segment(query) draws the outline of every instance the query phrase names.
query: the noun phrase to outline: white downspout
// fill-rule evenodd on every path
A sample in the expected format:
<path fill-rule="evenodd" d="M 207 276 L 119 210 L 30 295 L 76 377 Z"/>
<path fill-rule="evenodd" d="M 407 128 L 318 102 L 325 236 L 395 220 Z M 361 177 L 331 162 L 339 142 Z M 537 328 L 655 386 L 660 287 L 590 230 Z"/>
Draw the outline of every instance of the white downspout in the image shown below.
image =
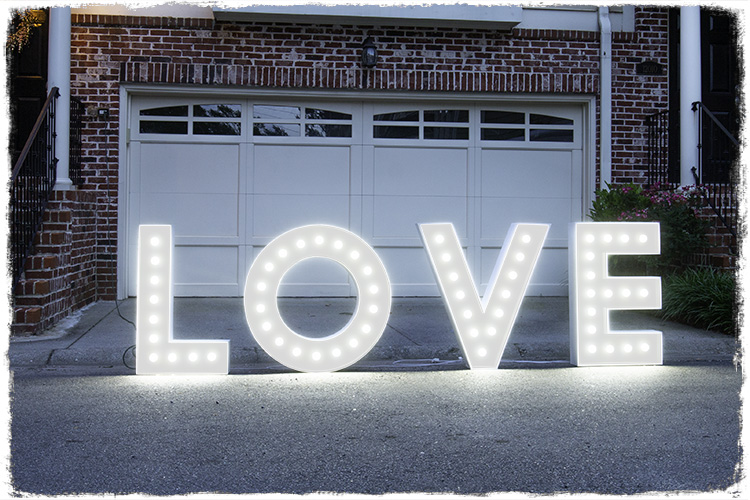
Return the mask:
<path fill-rule="evenodd" d="M 701 84 L 700 12 L 700 6 L 682 6 L 680 10 L 680 142 L 680 181 L 681 185 L 695 184 L 691 169 L 698 166 L 698 136 L 697 115 L 692 109 L 692 104 L 701 100 L 702 91 Z"/>
<path fill-rule="evenodd" d="M 57 180 L 55 186 L 55 190 L 70 190 L 74 188 L 73 184 L 69 177 L 69 138 L 70 116 L 70 64 L 71 42 L 71 7 L 55 7 L 50 9 L 49 35 L 48 74 L 48 90 L 54 87 L 58 87 L 60 94 L 56 102 L 55 115 L 56 142 L 55 149 L 58 160 L 57 167 Z"/>
<path fill-rule="evenodd" d="M 612 134 L 612 58 L 611 54 L 612 40 L 612 33 L 608 7 L 598 7 L 598 17 L 600 29 L 600 153 L 600 189 L 606 189 L 608 183 L 612 183 L 612 163 L 611 158 L 612 150 L 611 146 Z"/>

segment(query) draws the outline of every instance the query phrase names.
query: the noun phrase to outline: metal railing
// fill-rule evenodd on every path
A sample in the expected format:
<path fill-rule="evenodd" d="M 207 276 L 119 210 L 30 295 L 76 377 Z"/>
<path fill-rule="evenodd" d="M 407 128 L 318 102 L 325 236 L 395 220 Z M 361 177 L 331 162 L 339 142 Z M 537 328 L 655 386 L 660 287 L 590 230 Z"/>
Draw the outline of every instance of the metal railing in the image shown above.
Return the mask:
<path fill-rule="evenodd" d="M 738 160 L 739 142 L 718 118 L 700 102 L 694 102 L 692 106 L 693 111 L 698 113 L 698 166 L 691 169 L 696 183 L 704 185 L 708 189 L 707 201 L 720 220 L 728 229 L 736 241 L 738 205 L 736 194 L 734 177 L 735 165 Z"/>
<path fill-rule="evenodd" d="M 69 159 L 69 177 L 74 185 L 80 188 L 83 184 L 83 179 L 81 174 L 82 158 L 82 125 L 85 108 L 81 100 L 75 97 L 70 97 L 70 112 L 69 145 L 70 150 Z"/>
<path fill-rule="evenodd" d="M 670 158 L 669 152 L 670 144 L 669 110 L 658 112 L 646 117 L 646 124 L 648 132 L 647 139 L 647 150 L 648 154 L 647 173 L 647 180 L 649 185 L 660 184 L 669 184 L 675 181 L 670 174 L 669 162 Z"/>
<path fill-rule="evenodd" d="M 56 169 L 58 160 L 55 154 L 55 113 L 56 101 L 59 96 L 59 88 L 53 87 L 50 92 L 15 165 L 12 171 L 10 192 L 11 262 L 14 284 L 18 281 L 23 271 L 25 260 L 31 252 L 35 237 L 42 224 L 45 211 L 56 181 Z"/>

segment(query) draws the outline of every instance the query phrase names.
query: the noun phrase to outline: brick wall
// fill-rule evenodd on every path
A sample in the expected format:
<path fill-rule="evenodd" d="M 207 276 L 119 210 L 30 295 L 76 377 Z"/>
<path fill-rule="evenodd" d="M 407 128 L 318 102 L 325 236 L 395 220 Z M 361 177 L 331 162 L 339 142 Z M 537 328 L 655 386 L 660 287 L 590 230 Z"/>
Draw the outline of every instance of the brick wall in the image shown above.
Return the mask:
<path fill-rule="evenodd" d="M 612 47 L 613 63 L 612 80 L 613 84 L 612 109 L 612 147 L 613 183 L 635 183 L 642 184 L 646 182 L 647 140 L 646 116 L 668 108 L 668 11 L 664 9 L 636 9 L 636 22 L 637 36 L 622 41 L 615 40 Z M 636 64 L 645 60 L 655 61 L 665 66 L 664 76 L 646 76 L 636 75 Z"/>
<path fill-rule="evenodd" d="M 34 253 L 27 259 L 24 274 L 14 290 L 14 316 L 12 328 L 14 334 L 34 334 L 55 323 L 72 312 L 97 300 L 97 275 L 95 254 L 97 233 L 96 222 L 96 206 L 93 193 L 81 191 L 55 191 L 48 205 L 42 229 L 35 242 Z"/>
<path fill-rule="evenodd" d="M 99 213 L 97 241 L 98 283 L 100 297 L 112 299 L 115 295 L 117 219 L 119 87 L 122 82 L 261 87 L 524 93 L 598 93 L 599 57 L 599 32 L 519 29 L 508 33 L 480 29 L 353 26 L 270 23 L 216 23 L 212 20 L 74 15 L 72 34 L 72 89 L 92 113 L 97 106 L 110 109 L 109 121 L 88 120 L 83 134 L 84 148 L 84 189 L 96 192 Z M 654 59 L 667 65 L 667 9 L 636 8 L 636 32 L 613 34 L 613 179 L 616 183 L 644 180 L 646 131 L 644 116 L 667 106 L 667 78 L 635 76 L 635 64 L 643 59 Z M 358 62 L 360 45 L 368 34 L 377 42 L 380 60 L 376 69 L 363 70 Z"/>

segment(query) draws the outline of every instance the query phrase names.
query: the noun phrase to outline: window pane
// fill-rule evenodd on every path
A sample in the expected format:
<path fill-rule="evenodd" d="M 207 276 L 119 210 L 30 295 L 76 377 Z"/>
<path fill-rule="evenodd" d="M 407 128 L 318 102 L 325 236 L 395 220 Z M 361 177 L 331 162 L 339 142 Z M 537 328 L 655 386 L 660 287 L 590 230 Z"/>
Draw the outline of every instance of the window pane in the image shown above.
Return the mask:
<path fill-rule="evenodd" d="M 469 137 L 469 129 L 464 127 L 424 127 L 424 138 L 427 139 L 463 140 L 467 140 Z"/>
<path fill-rule="evenodd" d="M 144 109 L 140 111 L 140 116 L 188 116 L 188 109 L 187 104 L 183 106 L 175 106 Z"/>
<path fill-rule="evenodd" d="M 140 128 L 139 126 L 140 133 L 165 134 L 187 134 L 188 130 L 187 122 L 169 121 L 147 121 L 140 121 Z"/>
<path fill-rule="evenodd" d="M 306 119 L 319 120 L 352 120 L 352 115 L 350 114 L 342 113 L 333 111 L 311 108 L 306 108 L 305 113 Z"/>
<path fill-rule="evenodd" d="M 197 135 L 241 135 L 241 124 L 236 122 L 195 122 L 193 125 L 193 133 Z"/>
<path fill-rule="evenodd" d="M 525 129 L 509 129 L 481 128 L 481 140 L 504 141 L 525 141 Z"/>
<path fill-rule="evenodd" d="M 574 142 L 574 135 L 573 130 L 542 129 L 541 129 L 530 129 L 530 140 L 540 142 Z"/>
<path fill-rule="evenodd" d="M 193 111 L 195 117 L 224 117 L 237 118 L 241 117 L 241 105 L 237 104 L 206 104 L 204 105 L 195 105 Z"/>
<path fill-rule="evenodd" d="M 482 110 L 481 113 L 481 123 L 488 123 L 511 124 L 521 124 L 525 123 L 525 113 L 505 111 Z"/>
<path fill-rule="evenodd" d="M 530 114 L 530 123 L 533 124 L 565 125 L 573 125 L 573 120 L 564 118 L 547 115 L 535 114 Z"/>
<path fill-rule="evenodd" d="M 255 123 L 253 129 L 253 136 L 281 136 L 300 137 L 300 124 L 286 124 L 264 123 Z"/>
<path fill-rule="evenodd" d="M 306 136 L 311 137 L 352 137 L 352 125 L 325 124 L 306 124 Z"/>
<path fill-rule="evenodd" d="M 403 112 L 397 112 L 374 115 L 374 121 L 419 121 L 419 111 L 405 111 Z"/>
<path fill-rule="evenodd" d="M 428 122 L 452 122 L 469 123 L 469 110 L 424 110 L 424 120 Z"/>
<path fill-rule="evenodd" d="M 374 126 L 374 138 L 385 138 L 408 139 L 419 139 L 419 127 L 415 126 Z"/>
<path fill-rule="evenodd" d="M 256 119 L 269 120 L 287 120 L 300 119 L 301 115 L 299 107 L 262 105 L 254 105 L 253 109 L 254 109 L 253 117 Z"/>

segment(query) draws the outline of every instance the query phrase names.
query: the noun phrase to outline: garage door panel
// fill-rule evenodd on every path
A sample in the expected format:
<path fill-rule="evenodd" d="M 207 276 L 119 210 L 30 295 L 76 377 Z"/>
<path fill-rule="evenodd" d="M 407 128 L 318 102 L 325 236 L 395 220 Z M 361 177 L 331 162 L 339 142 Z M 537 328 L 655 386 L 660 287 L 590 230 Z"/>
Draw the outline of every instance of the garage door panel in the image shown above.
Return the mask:
<path fill-rule="evenodd" d="M 252 199 L 252 233 L 254 238 L 273 238 L 296 227 L 312 224 L 328 224 L 345 228 L 349 228 L 349 196 L 299 195 L 254 195 Z"/>
<path fill-rule="evenodd" d="M 384 247 L 376 246 L 375 250 L 383 262 L 393 285 L 414 284 L 422 284 L 431 285 L 435 284 L 435 279 L 426 251 L 421 247 L 398 248 L 392 247 Z"/>
<path fill-rule="evenodd" d="M 572 199 L 565 198 L 483 198 L 481 202 L 481 236 L 482 241 L 491 240 L 503 241 L 511 224 L 516 223 L 536 223 L 551 224 L 544 246 L 560 246 L 567 247 L 568 233 L 568 225 L 571 221 Z"/>
<path fill-rule="evenodd" d="M 134 294 L 138 224 L 172 224 L 175 244 L 175 292 L 179 295 L 241 295 L 247 270 L 260 250 L 274 238 L 291 229 L 310 224 L 330 224 L 357 232 L 375 248 L 391 276 L 393 295 L 436 295 L 439 291 L 418 232 L 418 223 L 449 222 L 454 225 L 477 283 L 484 283 L 489 277 L 510 224 L 517 222 L 545 223 L 552 225 L 528 294 L 566 294 L 568 223 L 582 219 L 589 177 L 583 175 L 589 147 L 584 147 L 582 106 L 578 104 L 511 100 L 438 102 L 427 98 L 384 102 L 359 102 L 339 98 L 340 106 L 319 105 L 292 98 L 250 97 L 231 100 L 242 113 L 231 121 L 241 127 L 242 135 L 200 136 L 201 144 L 167 130 L 134 135 L 128 149 L 127 204 L 128 291 Z M 355 289 L 347 272 L 335 263 L 326 262 L 292 269 L 278 292 L 285 296 L 349 296 Z M 134 95 L 131 119 L 140 120 L 139 109 L 178 105 L 190 110 L 205 99 L 187 95 L 170 98 Z M 297 109 L 296 116 L 255 117 L 262 107 Z M 300 135 L 270 134 L 262 125 L 276 124 L 282 132 L 292 120 Z M 308 109 L 334 109 L 350 114 L 350 118 L 323 112 L 307 113 Z M 214 120 L 190 112 L 189 121 Z M 323 134 L 307 134 L 310 123 Z M 175 116 L 148 117 L 173 122 Z M 524 133 L 510 136 L 508 130 L 517 128 Z M 392 131 L 385 136 L 377 132 L 385 127 Z M 418 132 L 404 134 L 405 126 Z"/>
<path fill-rule="evenodd" d="M 174 248 L 173 261 L 173 274 L 174 292 L 176 296 L 237 296 L 240 292 L 238 267 L 239 257 L 239 248 L 230 246 L 178 246 Z"/>
<path fill-rule="evenodd" d="M 279 296 L 315 296 L 319 295 L 332 296 L 347 296 L 351 295 L 349 272 L 341 265 L 329 259 L 317 258 L 311 258 L 302 261 L 290 269 L 284 276 L 279 289 Z"/>
<path fill-rule="evenodd" d="M 184 144 L 155 144 L 142 144 L 140 148 L 140 190 L 144 193 L 238 193 L 240 163 L 238 145 Z"/>
<path fill-rule="evenodd" d="M 460 238 L 466 238 L 468 234 L 467 214 L 468 208 L 468 202 L 466 197 L 428 196 L 377 196 L 373 201 L 373 238 L 407 238 L 419 241 L 417 223 L 444 222 L 452 222 Z"/>
<path fill-rule="evenodd" d="M 544 248 L 540 255 L 530 280 L 526 295 L 531 296 L 541 295 L 550 296 L 567 296 L 567 249 L 549 248 Z M 480 253 L 481 278 L 480 293 L 483 297 L 501 250 L 501 247 L 483 247 Z"/>
<path fill-rule="evenodd" d="M 540 151 L 490 150 L 484 149 L 482 153 L 481 190 L 482 196 L 541 197 L 569 197 L 571 192 L 572 166 L 572 157 L 570 151 Z"/>
<path fill-rule="evenodd" d="M 292 145 L 255 145 L 254 150 L 254 193 L 259 194 L 315 194 L 348 195 L 350 191 L 350 147 L 331 147 Z"/>
<path fill-rule="evenodd" d="M 141 224 L 169 224 L 173 226 L 173 233 L 176 237 L 237 237 L 239 233 L 239 217 L 238 196 L 234 194 L 197 194 L 148 193 L 141 196 Z"/>
<path fill-rule="evenodd" d="M 418 196 L 422 195 L 441 196 L 466 196 L 467 192 L 468 153 L 466 149 L 397 148 L 376 148 L 374 163 L 374 195 L 405 195 Z"/>

